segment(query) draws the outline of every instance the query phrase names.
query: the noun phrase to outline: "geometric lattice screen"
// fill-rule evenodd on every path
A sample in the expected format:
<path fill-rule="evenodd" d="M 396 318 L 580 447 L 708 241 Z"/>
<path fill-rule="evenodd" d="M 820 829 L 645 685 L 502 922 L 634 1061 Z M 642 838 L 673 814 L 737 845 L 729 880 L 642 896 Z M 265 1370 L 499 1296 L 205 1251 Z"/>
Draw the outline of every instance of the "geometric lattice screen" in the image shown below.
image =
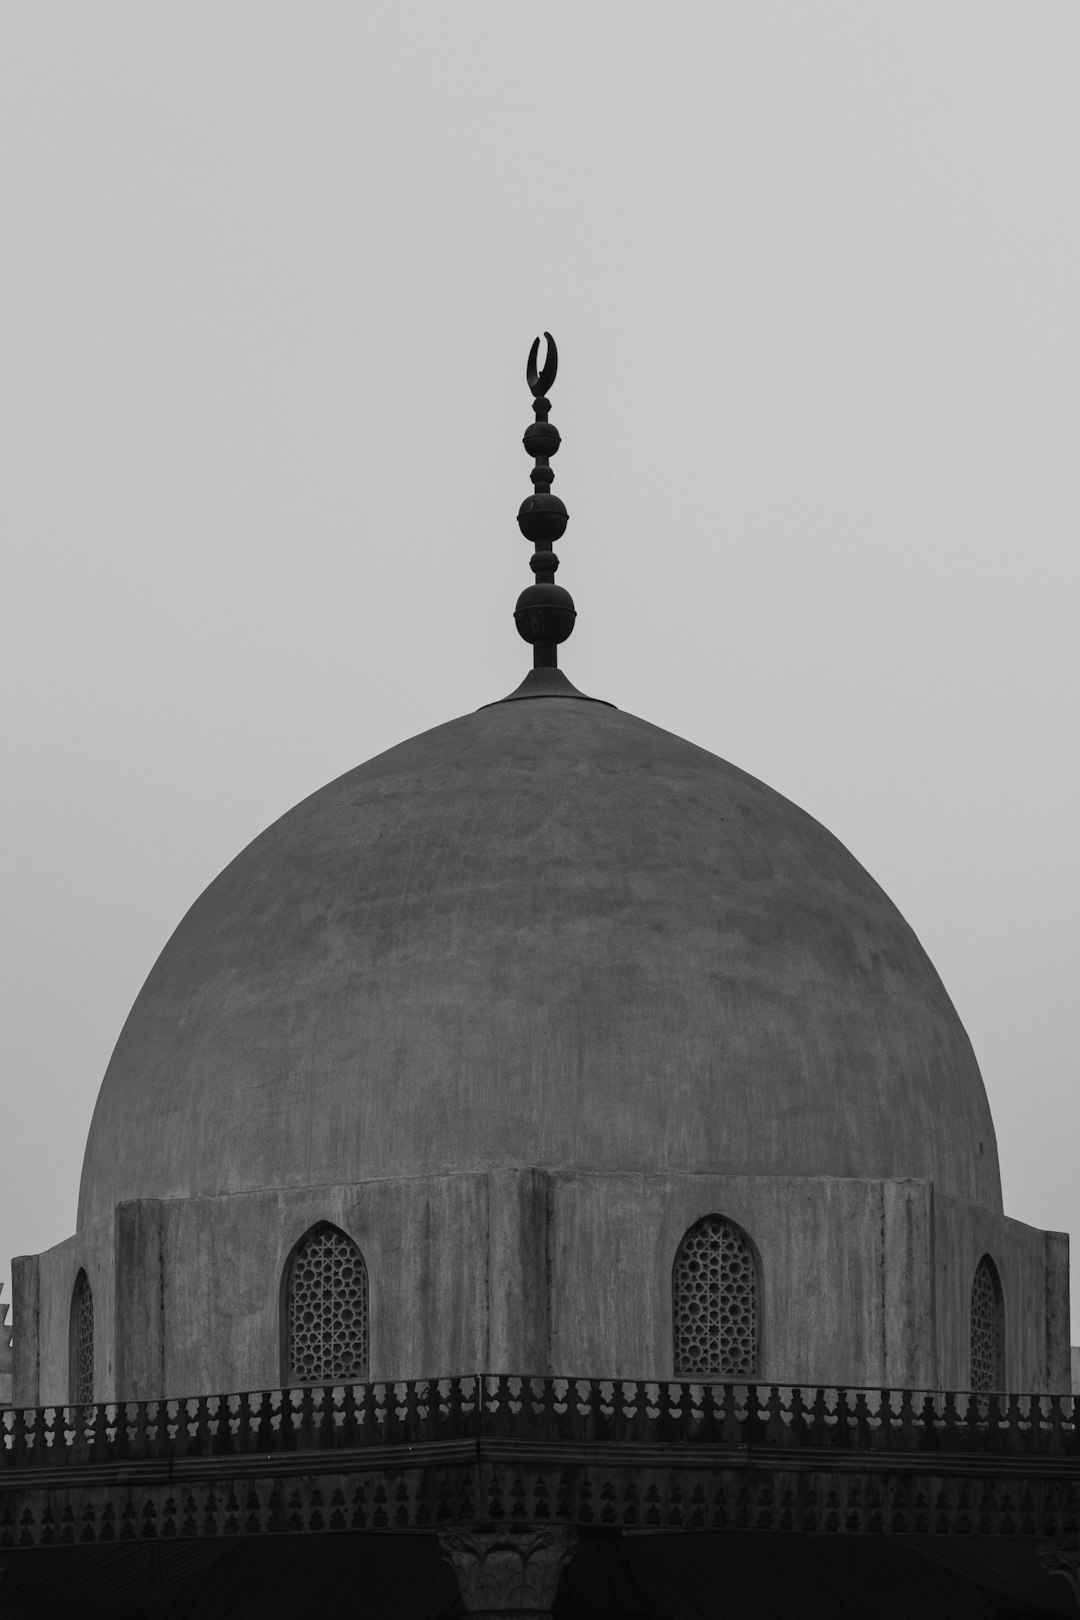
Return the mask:
<path fill-rule="evenodd" d="M 287 1284 L 287 1384 L 345 1383 L 366 1380 L 368 1360 L 368 1284 L 365 1264 L 358 1246 L 337 1228 L 324 1223 L 309 1233 L 294 1256 Z"/>
<path fill-rule="evenodd" d="M 1001 1391 L 1005 1388 L 1003 1339 L 1004 1335 L 1003 1310 L 1000 1286 L 995 1269 L 988 1257 L 984 1256 L 975 1271 L 971 1299 L 971 1319 L 970 1386 L 973 1392 Z"/>
<path fill-rule="evenodd" d="M 94 1316 L 92 1291 L 85 1272 L 80 1270 L 74 1287 L 72 1300 L 69 1363 L 70 1397 L 72 1404 L 92 1404 L 94 1397 Z"/>
<path fill-rule="evenodd" d="M 673 1270 L 675 1376 L 737 1378 L 752 1378 L 757 1373 L 757 1318 L 755 1262 L 745 1237 L 733 1223 L 713 1214 L 697 1222 L 685 1235 L 679 1247 Z"/>

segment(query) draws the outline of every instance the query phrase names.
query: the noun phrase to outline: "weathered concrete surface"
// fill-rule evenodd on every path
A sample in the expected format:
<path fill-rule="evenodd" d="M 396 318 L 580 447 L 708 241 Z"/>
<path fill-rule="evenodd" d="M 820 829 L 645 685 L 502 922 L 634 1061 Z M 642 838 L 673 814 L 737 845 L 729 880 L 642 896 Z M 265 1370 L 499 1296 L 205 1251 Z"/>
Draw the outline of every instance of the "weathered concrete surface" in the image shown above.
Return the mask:
<path fill-rule="evenodd" d="M 79 1228 L 130 1199 L 192 1197 L 529 1165 L 558 1170 L 921 1179 L 958 1198 L 1001 1209 L 994 1129 L 975 1059 L 956 1013 L 911 929 L 855 859 L 811 817 L 737 768 L 640 720 L 597 704 L 552 700 L 499 704 L 402 744 L 313 795 L 264 833 L 206 890 L 168 943 L 129 1016 L 101 1090 L 85 1158 Z"/>
<path fill-rule="evenodd" d="M 76 1271 L 84 1265 L 95 1291 L 97 1398 L 147 1398 L 278 1387 L 284 1379 L 282 1278 L 297 1241 L 317 1222 L 331 1220 L 360 1244 L 370 1279 L 370 1378 L 395 1380 L 481 1371 L 668 1380 L 673 1376 L 672 1266 L 684 1232 L 704 1214 L 721 1213 L 744 1228 L 759 1258 L 760 1379 L 769 1383 L 964 1389 L 969 1384 L 971 1281 L 980 1256 L 989 1252 L 1000 1274 L 1005 1299 L 1007 1383 L 1014 1391 L 1065 1391 L 1070 1387 L 1066 1241 L 965 1202 L 938 1197 L 926 1181 L 543 1171 L 530 1167 L 339 1186 L 261 1191 L 198 1199 L 129 1201 L 91 1231 L 17 1267 L 18 1404 L 63 1403 L 68 1399 L 68 1320 Z"/>
<path fill-rule="evenodd" d="M 970 1382 L 970 1295 L 975 1266 L 989 1252 L 999 1271 L 1006 1303 L 1006 1371 L 1009 1388 L 1035 1392 L 1069 1389 L 1067 1237 L 1037 1231 L 991 1210 L 937 1196 L 929 1182 L 826 1178 L 556 1175 L 552 1177 L 553 1370 L 598 1377 L 672 1377 L 672 1267 L 681 1236 L 699 1217 L 717 1212 L 740 1224 L 760 1259 L 760 1375 L 765 1382 L 966 1389 Z"/>
<path fill-rule="evenodd" d="M 96 1399 L 114 1399 L 116 1388 L 115 1350 L 117 1337 L 115 1311 L 117 1269 L 114 1216 L 113 1211 L 39 1256 L 20 1256 L 12 1260 L 14 1336 L 13 1401 L 14 1405 L 63 1404 L 70 1399 L 69 1361 L 72 1295 L 79 1269 L 85 1270 L 94 1298 L 94 1382 Z"/>
<path fill-rule="evenodd" d="M 13 1358 L 10 1325 L 8 1321 L 9 1303 L 2 1298 L 3 1287 L 0 1283 L 0 1407 L 9 1406 L 11 1402 L 13 1377 Z"/>
<path fill-rule="evenodd" d="M 938 1361 L 942 1385 L 959 1387 L 967 1382 L 970 1351 L 969 1341 L 952 1326 L 970 1320 L 971 1287 L 975 1269 L 983 1254 L 989 1254 L 998 1271 L 1004 1302 L 1006 1378 L 1011 1388 L 1018 1373 L 1024 1372 L 1023 1386 L 1034 1391 L 1070 1391 L 1070 1351 L 1068 1236 L 1064 1233 L 1046 1232 L 958 1200 L 935 1197 L 935 1242 L 938 1279 Z"/>

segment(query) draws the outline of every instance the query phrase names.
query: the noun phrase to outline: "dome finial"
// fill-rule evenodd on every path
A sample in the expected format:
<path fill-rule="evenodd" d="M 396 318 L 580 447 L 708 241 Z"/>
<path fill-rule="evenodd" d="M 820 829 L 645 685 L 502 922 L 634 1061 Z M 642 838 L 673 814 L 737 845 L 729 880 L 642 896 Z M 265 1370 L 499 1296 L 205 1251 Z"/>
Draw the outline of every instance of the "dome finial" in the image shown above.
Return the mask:
<path fill-rule="evenodd" d="M 576 613 L 570 593 L 553 582 L 559 561 L 551 547 L 564 534 L 568 520 L 566 506 L 549 492 L 554 476 L 549 462 L 561 443 L 558 429 L 548 421 L 550 402 L 546 394 L 556 378 L 558 359 L 556 344 L 550 333 L 545 332 L 546 354 L 543 369 L 537 370 L 540 338 L 534 339 L 527 362 L 527 382 L 534 399 L 535 422 L 526 429 L 522 442 L 527 453 L 536 459 L 530 476 L 535 492 L 521 504 L 516 520 L 524 537 L 534 543 L 534 554 L 530 560 L 536 583 L 522 592 L 516 604 L 514 617 L 520 636 L 534 648 L 534 668 L 557 668 L 557 645 L 568 638 L 573 629 Z"/>

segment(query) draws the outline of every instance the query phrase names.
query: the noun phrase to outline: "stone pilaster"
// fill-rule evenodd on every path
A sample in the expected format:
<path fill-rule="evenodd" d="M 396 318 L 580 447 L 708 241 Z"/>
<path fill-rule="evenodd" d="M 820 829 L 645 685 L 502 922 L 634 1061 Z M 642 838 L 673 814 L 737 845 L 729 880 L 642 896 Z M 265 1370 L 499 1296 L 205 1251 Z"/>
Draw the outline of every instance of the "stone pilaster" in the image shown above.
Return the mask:
<path fill-rule="evenodd" d="M 549 1309 L 547 1267 L 548 1175 L 538 1169 L 491 1170 L 488 1174 L 488 1316 L 486 1368 L 493 1372 L 520 1372 L 543 1375 L 549 1372 Z"/>
<path fill-rule="evenodd" d="M 115 1388 L 118 1401 L 157 1399 L 167 1393 L 164 1284 L 165 1276 L 162 1200 L 150 1199 L 120 1202 L 116 1207 L 114 1243 L 115 1262 L 116 1318 Z"/>
<path fill-rule="evenodd" d="M 444 1532 L 438 1536 L 444 1555 L 454 1569 L 465 1613 L 484 1617 L 488 1620 L 517 1620 L 550 1615 L 562 1569 L 574 1552 L 577 1539 L 576 1532 L 567 1527 L 555 1526 L 530 1531 Z"/>
<path fill-rule="evenodd" d="M 12 1404 L 21 1407 L 36 1407 L 40 1402 L 40 1342 L 41 1314 L 40 1259 L 38 1255 L 15 1256 L 12 1261 L 13 1322 L 12 1329 L 13 1371 Z"/>

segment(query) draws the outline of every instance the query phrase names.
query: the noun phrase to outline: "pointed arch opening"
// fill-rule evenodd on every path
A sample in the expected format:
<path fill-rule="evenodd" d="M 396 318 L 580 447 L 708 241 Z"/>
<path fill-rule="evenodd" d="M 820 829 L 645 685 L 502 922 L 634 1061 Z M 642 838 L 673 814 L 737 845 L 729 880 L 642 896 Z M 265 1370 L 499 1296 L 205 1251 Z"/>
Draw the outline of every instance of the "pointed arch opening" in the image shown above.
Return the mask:
<path fill-rule="evenodd" d="M 719 1214 L 710 1214 L 697 1221 L 684 1235 L 677 1250 L 672 1275 L 675 1375 L 681 1377 L 755 1378 L 758 1374 L 760 1350 L 759 1262 L 748 1237 L 736 1223 Z"/>
<path fill-rule="evenodd" d="M 69 1345 L 69 1399 L 73 1405 L 90 1404 L 94 1399 L 94 1310 L 92 1289 L 85 1270 L 80 1268 L 73 1287 L 70 1312 Z"/>
<path fill-rule="evenodd" d="M 358 1382 L 368 1378 L 369 1309 L 367 1268 L 359 1246 L 337 1227 L 326 1221 L 309 1229 L 296 1246 L 284 1270 L 282 1295 L 283 1379 L 285 1386 Z"/>
<path fill-rule="evenodd" d="M 997 1268 L 989 1255 L 984 1253 L 975 1270 L 971 1294 L 970 1385 L 972 1392 L 985 1393 L 1004 1390 L 1006 1386 L 1004 1348 L 1004 1314 L 1002 1289 Z"/>

